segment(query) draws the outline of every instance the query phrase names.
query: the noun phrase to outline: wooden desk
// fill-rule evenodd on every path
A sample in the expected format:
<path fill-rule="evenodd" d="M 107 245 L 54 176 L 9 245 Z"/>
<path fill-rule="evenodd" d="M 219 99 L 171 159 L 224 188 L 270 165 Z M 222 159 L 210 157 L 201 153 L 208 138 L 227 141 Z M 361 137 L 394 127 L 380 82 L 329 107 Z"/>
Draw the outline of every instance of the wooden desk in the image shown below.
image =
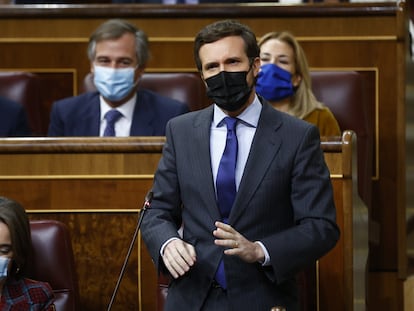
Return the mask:
<path fill-rule="evenodd" d="M 1 195 L 17 199 L 26 208 L 31 219 L 57 219 L 67 224 L 71 233 L 79 281 L 82 310 L 105 310 L 108 304 L 137 223 L 138 214 L 147 191 L 151 188 L 153 175 L 160 156 L 161 149 L 164 141 L 163 137 L 127 139 L 115 138 L 103 139 L 99 138 L 75 139 L 2 139 L 0 143 L 0 183 Z M 113 310 L 154 310 L 156 290 L 155 272 L 151 261 L 140 240 L 132 253 L 124 278 L 121 284 Z"/>
<path fill-rule="evenodd" d="M 164 141 L 164 137 L 137 137 L 132 138 L 64 138 L 0 139 L 0 183 L 1 195 L 16 199 L 26 208 L 31 219 L 57 219 L 67 224 L 71 233 L 79 281 L 82 310 L 104 310 L 108 304 L 137 222 L 137 217 L 147 191 L 151 188 L 153 175 L 159 159 Z M 321 311 L 336 310 L 343 305 L 345 310 L 353 310 L 354 297 L 358 297 L 357 304 L 365 297 L 354 284 L 354 280 L 364 283 L 364 274 L 356 273 L 364 268 L 357 265 L 355 256 L 367 253 L 367 245 L 363 245 L 363 252 L 354 253 L 354 229 L 363 230 L 357 236 L 367 238 L 366 223 L 355 227 L 355 217 L 359 212 L 352 198 L 355 188 L 352 169 L 354 138 L 351 132 L 345 132 L 342 141 L 339 137 L 323 141 L 322 146 L 331 174 L 341 234 L 340 241 L 333 251 L 319 261 L 317 273 L 317 303 Z M 145 310 L 152 311 L 156 309 L 157 279 L 154 267 L 142 241 L 138 239 L 136 248 L 131 257 L 114 305 L 114 310 Z"/>

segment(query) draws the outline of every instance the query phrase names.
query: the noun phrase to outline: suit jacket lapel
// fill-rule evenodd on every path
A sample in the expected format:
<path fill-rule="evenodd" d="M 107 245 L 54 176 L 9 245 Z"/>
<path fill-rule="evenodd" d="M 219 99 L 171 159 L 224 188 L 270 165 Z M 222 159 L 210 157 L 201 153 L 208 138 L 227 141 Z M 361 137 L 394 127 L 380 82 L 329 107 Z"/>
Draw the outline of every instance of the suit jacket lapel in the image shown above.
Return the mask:
<path fill-rule="evenodd" d="M 150 104 L 142 99 L 141 92 L 137 92 L 137 97 L 136 104 L 134 109 L 131 127 L 130 134 L 132 136 L 152 136 L 154 131 L 152 123 L 155 117 L 155 112 L 151 109 Z"/>
<path fill-rule="evenodd" d="M 100 110 L 99 93 L 95 92 L 90 100 L 88 100 L 83 104 L 89 105 L 89 109 L 87 109 L 84 118 L 81 122 L 78 122 L 79 128 L 78 133 L 87 133 L 92 136 L 99 136 L 100 132 Z M 84 134 L 80 135 L 84 137 Z"/>
<path fill-rule="evenodd" d="M 263 107 L 250 152 L 236 198 L 229 219 L 230 223 L 234 223 L 244 210 L 253 198 L 255 193 L 267 171 L 270 164 L 271 164 L 279 150 L 282 143 L 282 138 L 277 135 L 277 130 L 283 125 L 277 111 L 265 102 L 263 103 Z"/>
<path fill-rule="evenodd" d="M 202 192 L 200 196 L 204 202 L 203 203 L 208 209 L 213 221 L 217 220 L 221 218 L 219 210 L 217 206 L 214 183 L 211 166 L 210 145 L 210 130 L 213 114 L 213 104 L 207 108 L 201 111 L 195 119 L 193 124 L 194 126 L 194 141 L 188 145 L 197 150 L 197 155 L 198 155 L 194 161 L 200 172 L 199 181 Z"/>

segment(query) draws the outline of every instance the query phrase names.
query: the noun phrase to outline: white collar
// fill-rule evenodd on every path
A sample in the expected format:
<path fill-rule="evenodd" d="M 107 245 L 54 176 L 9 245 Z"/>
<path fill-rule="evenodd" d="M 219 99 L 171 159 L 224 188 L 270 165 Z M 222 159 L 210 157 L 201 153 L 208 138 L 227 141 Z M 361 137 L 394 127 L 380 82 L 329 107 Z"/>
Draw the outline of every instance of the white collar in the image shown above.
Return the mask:
<path fill-rule="evenodd" d="M 237 118 L 242 121 L 245 125 L 253 127 L 257 127 L 260 116 L 262 106 L 256 94 L 254 100 L 239 116 L 238 114 Z M 229 116 L 223 112 L 221 108 L 214 104 L 214 108 L 213 119 L 212 127 L 217 127 L 224 118 Z"/>
<path fill-rule="evenodd" d="M 128 120 L 132 122 L 133 113 L 136 103 L 137 96 L 136 92 L 135 92 L 134 96 L 126 102 L 123 104 L 115 108 L 117 110 L 122 113 L 123 118 L 124 117 Z M 103 120 L 106 113 L 110 110 L 114 109 L 113 107 L 109 106 L 101 95 L 100 96 L 100 109 L 101 113 L 100 118 L 101 122 Z"/>

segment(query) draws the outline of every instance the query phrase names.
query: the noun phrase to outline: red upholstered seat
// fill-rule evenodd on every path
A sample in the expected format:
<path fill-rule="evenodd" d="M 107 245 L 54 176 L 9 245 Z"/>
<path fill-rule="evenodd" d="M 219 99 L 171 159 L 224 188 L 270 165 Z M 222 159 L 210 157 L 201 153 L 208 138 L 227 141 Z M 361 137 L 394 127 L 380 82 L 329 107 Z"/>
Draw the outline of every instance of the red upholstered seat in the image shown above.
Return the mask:
<path fill-rule="evenodd" d="M 28 273 L 29 277 L 36 280 L 48 282 L 54 291 L 56 299 L 55 304 L 57 311 L 76 311 L 81 310 L 79 306 L 79 296 L 78 283 L 71 241 L 68 229 L 63 223 L 52 220 L 39 220 L 35 221 L 30 221 L 33 249 L 33 258 L 30 265 Z"/>
<path fill-rule="evenodd" d="M 27 112 L 30 127 L 34 136 L 41 136 L 45 134 L 45 129 L 48 126 L 44 124 L 42 113 L 42 106 L 39 89 L 39 79 L 35 74 L 26 72 L 0 72 L 0 95 L 10 99 L 23 105 Z"/>
<path fill-rule="evenodd" d="M 373 159 L 374 141 L 374 135 L 373 128 L 374 116 L 369 113 L 367 98 L 364 85 L 364 81 L 362 77 L 358 72 L 352 71 L 315 71 L 311 72 L 312 88 L 317 99 L 329 107 L 335 116 L 342 131 L 347 130 L 353 130 L 357 135 L 357 145 L 358 191 L 361 198 L 369 208 L 371 205 L 371 179 L 373 175 L 374 157 Z"/>

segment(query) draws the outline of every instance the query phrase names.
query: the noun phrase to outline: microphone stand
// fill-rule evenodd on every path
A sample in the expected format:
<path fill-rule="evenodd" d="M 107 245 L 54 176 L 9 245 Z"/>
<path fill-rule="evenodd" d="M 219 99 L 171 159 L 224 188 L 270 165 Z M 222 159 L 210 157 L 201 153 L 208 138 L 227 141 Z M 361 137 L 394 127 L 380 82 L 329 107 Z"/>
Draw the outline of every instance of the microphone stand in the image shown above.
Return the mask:
<path fill-rule="evenodd" d="M 136 240 L 144 215 L 146 211 L 150 206 L 152 200 L 153 194 L 154 193 L 150 190 L 146 195 L 142 210 L 140 213 L 138 222 L 132 239 L 126 256 L 122 267 L 115 287 L 109 304 L 107 310 L 108 311 L 110 311 L 114 301 L 116 295 L 127 265 L 130 256 Z"/>

